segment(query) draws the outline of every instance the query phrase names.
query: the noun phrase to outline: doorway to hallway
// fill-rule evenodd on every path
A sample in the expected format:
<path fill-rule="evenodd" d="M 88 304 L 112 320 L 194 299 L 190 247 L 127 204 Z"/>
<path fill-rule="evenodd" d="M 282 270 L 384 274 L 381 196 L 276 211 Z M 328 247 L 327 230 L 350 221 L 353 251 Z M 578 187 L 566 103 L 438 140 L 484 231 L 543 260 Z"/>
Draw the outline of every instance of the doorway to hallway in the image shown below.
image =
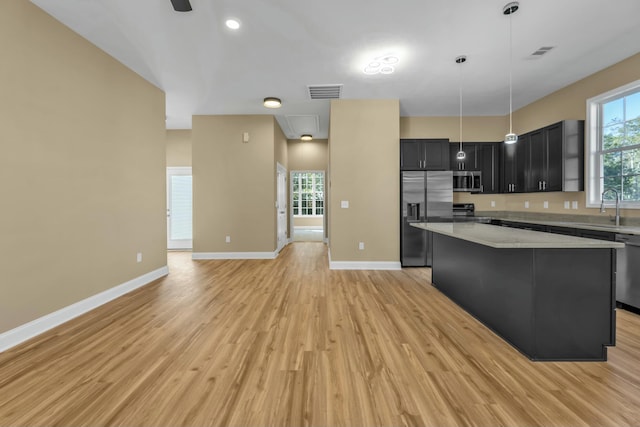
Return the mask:
<path fill-rule="evenodd" d="M 325 178 L 324 171 L 291 171 L 291 189 L 292 241 L 324 241 L 325 187 Z"/>
<path fill-rule="evenodd" d="M 178 249 L 192 249 L 192 167 L 167 167 L 167 248 L 175 250 Z"/>

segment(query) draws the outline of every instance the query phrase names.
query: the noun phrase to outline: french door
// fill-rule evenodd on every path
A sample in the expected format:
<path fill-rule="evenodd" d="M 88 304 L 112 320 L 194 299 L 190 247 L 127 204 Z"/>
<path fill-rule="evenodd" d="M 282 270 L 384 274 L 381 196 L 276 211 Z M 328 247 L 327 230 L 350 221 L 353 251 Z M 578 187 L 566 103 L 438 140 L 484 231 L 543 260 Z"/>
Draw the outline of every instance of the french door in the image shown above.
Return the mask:
<path fill-rule="evenodd" d="M 192 167 L 167 167 L 167 249 L 192 249 Z"/>

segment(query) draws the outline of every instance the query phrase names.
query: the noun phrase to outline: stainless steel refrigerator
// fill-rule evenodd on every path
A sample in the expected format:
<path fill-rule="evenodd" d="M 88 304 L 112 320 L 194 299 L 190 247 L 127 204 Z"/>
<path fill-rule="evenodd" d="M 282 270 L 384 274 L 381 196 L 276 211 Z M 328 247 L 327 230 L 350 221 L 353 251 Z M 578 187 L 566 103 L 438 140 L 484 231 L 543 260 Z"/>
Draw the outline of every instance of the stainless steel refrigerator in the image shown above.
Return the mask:
<path fill-rule="evenodd" d="M 418 266 L 432 266 L 432 247 L 428 232 L 411 226 L 411 222 L 452 222 L 453 176 L 451 171 L 403 171 L 401 177 L 401 263 L 403 267 Z"/>

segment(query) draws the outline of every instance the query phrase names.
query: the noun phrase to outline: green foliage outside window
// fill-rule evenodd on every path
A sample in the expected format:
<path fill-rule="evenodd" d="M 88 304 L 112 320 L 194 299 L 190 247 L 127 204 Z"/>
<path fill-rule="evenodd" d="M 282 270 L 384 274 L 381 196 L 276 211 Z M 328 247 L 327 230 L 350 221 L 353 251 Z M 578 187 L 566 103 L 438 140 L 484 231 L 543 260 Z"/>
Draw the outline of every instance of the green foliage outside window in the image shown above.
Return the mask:
<path fill-rule="evenodd" d="M 640 201 L 640 91 L 611 101 L 601 105 L 601 143 L 600 147 L 601 171 L 600 177 L 603 190 L 611 188 L 617 190 L 623 201 Z M 605 196 L 607 200 L 612 200 L 616 197 L 610 192 Z"/>
<path fill-rule="evenodd" d="M 293 211 L 294 215 L 300 215 L 307 216 L 324 214 L 324 173 L 320 172 L 293 172 Z"/>

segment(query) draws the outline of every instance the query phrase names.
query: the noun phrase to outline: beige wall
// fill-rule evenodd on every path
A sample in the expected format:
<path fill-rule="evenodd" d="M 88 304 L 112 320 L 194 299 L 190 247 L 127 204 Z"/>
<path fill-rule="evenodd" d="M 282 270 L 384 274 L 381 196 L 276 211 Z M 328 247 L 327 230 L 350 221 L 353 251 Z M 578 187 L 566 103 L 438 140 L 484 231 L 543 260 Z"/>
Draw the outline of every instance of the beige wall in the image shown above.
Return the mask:
<path fill-rule="evenodd" d="M 273 252 L 276 248 L 275 210 L 276 170 L 274 139 L 275 121 L 272 115 L 244 115 L 240 116 L 194 116 L 192 129 L 194 214 L 193 235 L 193 252 Z M 243 132 L 249 132 L 249 143 L 243 143 Z M 231 236 L 231 243 L 225 243 L 225 236 Z"/>
<path fill-rule="evenodd" d="M 640 53 L 625 60 L 576 82 L 514 112 L 513 117 L 514 132 L 523 133 L 566 119 L 586 119 L 586 103 L 588 99 L 640 79 Z"/>
<path fill-rule="evenodd" d="M 399 261 L 399 100 L 332 100 L 330 118 L 331 123 L 329 143 L 331 172 L 330 181 L 329 241 L 332 261 Z M 348 210 L 340 208 L 342 199 L 350 202 Z M 365 242 L 365 251 L 358 250 L 358 242 Z"/>
<path fill-rule="evenodd" d="M 22 0 L 3 0 L 0 4 L 0 50 L 3 56 L 0 71 L 0 191 L 3 206 L 0 215 L 0 333 L 11 329 L 166 265 L 165 172 L 165 105 L 163 93 L 29 2 Z M 143 263 L 136 263 L 136 252 L 143 252 Z"/>
<path fill-rule="evenodd" d="M 274 125 L 274 152 L 275 160 L 283 166 L 289 170 L 288 149 L 288 142 L 286 137 L 276 120 L 273 117 Z"/>
<path fill-rule="evenodd" d="M 404 117 L 400 118 L 400 138 L 448 138 L 449 140 L 458 142 L 460 139 L 459 116 L 454 117 Z M 465 141 L 474 142 L 496 142 L 502 140 L 508 128 L 508 116 L 474 116 L 474 117 L 463 117 L 463 144 Z"/>
<path fill-rule="evenodd" d="M 297 139 L 288 141 L 289 165 L 291 171 L 302 171 L 319 170 L 326 171 L 328 164 L 328 140 L 324 139 L 315 139 L 311 141 L 304 141 Z"/>
<path fill-rule="evenodd" d="M 293 225 L 297 227 L 307 227 L 311 226 L 316 227 L 324 227 L 324 217 L 316 217 L 298 216 L 293 218 Z"/>
<path fill-rule="evenodd" d="M 166 133 L 167 140 L 166 153 L 166 163 L 167 167 L 190 167 L 192 164 L 192 153 L 191 130 L 167 130 Z"/>

